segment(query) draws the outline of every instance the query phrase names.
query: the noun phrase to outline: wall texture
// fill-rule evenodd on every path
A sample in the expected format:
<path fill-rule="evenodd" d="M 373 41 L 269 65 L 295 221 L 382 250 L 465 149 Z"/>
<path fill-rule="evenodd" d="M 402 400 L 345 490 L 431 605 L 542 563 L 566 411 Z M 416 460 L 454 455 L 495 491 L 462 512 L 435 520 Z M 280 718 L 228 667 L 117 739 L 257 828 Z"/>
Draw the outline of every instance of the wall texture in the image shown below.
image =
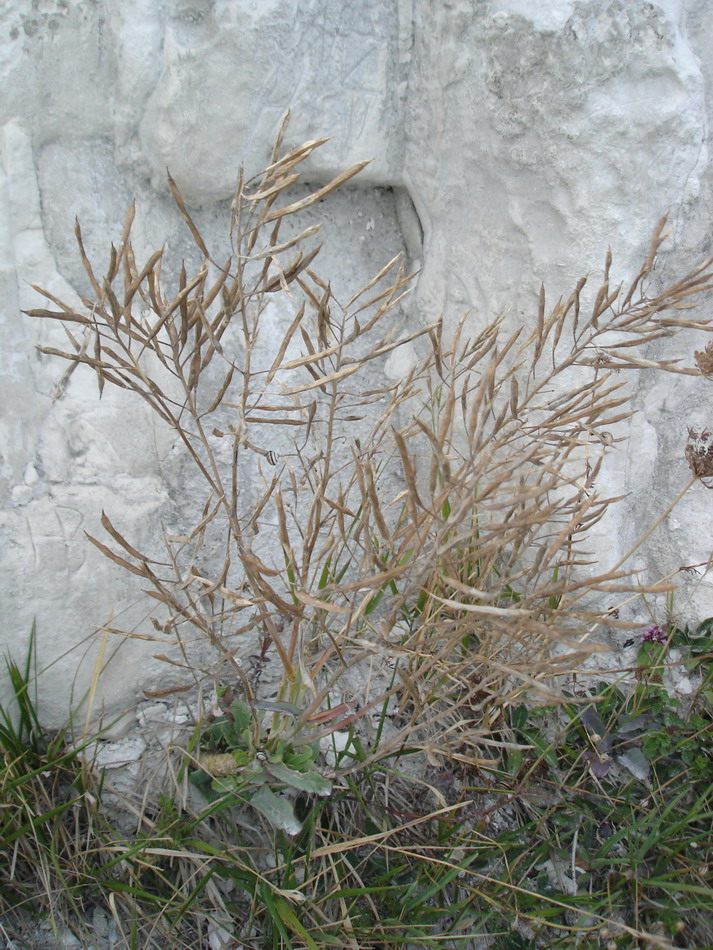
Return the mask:
<path fill-rule="evenodd" d="M 159 543 L 162 525 L 180 521 L 181 499 L 191 492 L 171 437 L 134 401 L 107 390 L 99 403 L 94 378 L 80 370 L 58 388 L 66 367 L 37 354 L 34 346 L 60 340 L 57 330 L 21 313 L 41 303 L 29 284 L 38 283 L 67 299 L 86 286 L 72 236 L 75 215 L 81 220 L 88 250 L 104 259 L 133 196 L 137 202 L 136 250 L 140 255 L 164 244 L 175 263 L 191 251 L 164 184 L 167 165 L 212 241 L 222 235 L 239 163 L 254 173 L 266 160 L 279 117 L 291 108 L 287 145 L 327 134 L 332 140 L 311 161 L 309 180 L 315 184 L 364 157 L 374 158 L 355 187 L 319 206 L 329 236 L 322 269 L 337 290 L 364 282 L 400 249 L 422 273 L 402 321 L 415 327 L 441 312 L 451 322 L 468 310 L 474 329 L 503 309 L 523 323 L 533 320 L 541 280 L 553 302 L 588 271 L 594 277 L 611 245 L 619 278 L 633 277 L 658 218 L 668 212 L 672 235 L 657 276 L 671 278 L 710 252 L 713 172 L 709 147 L 713 60 L 713 14 L 706 0 L 439 0 L 358 0 L 345 4 L 313 0 L 6 0 L 0 11 L 0 386 L 0 575 L 3 634 L 14 653 L 21 653 L 33 618 L 37 617 L 40 662 L 54 688 L 45 691 L 48 715 L 62 716 L 72 687 L 79 695 L 92 674 L 92 631 L 110 619 L 141 632 L 150 608 L 137 586 L 88 544 L 83 531 L 96 532 L 102 508 L 136 545 Z M 682 452 L 688 425 L 705 426 L 710 411 L 707 381 L 683 377 L 639 379 L 629 452 L 612 453 L 602 490 L 633 493 L 601 530 L 599 555 L 605 567 L 627 549 L 657 505 L 662 511 L 689 475 Z M 698 485 L 656 533 L 637 564 L 650 580 L 710 555 L 710 496 Z M 103 687 L 108 704 L 129 702 L 138 689 L 160 687 L 162 667 L 147 660 L 156 647 L 138 640 L 124 646 Z M 713 589 L 705 579 L 688 583 L 681 606 L 695 616 L 713 613 Z M 670 356 L 693 359 L 682 340 Z"/>

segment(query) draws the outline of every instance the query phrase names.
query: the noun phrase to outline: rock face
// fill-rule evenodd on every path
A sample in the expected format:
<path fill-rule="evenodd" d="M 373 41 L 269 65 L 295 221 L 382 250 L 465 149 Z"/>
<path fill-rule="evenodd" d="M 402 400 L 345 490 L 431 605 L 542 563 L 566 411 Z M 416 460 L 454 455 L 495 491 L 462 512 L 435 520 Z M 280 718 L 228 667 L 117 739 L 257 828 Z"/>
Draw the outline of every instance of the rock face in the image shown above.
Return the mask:
<path fill-rule="evenodd" d="M 713 14 L 705 0 L 542 0 L 356 1 L 345 5 L 305 0 L 178 0 L 164 5 L 131 0 L 6 0 L 0 15 L 0 323 L 3 396 L 0 421 L 0 550 L 4 635 L 17 656 L 36 616 L 42 666 L 57 690 L 43 690 L 50 715 L 64 715 L 71 683 L 78 697 L 91 679 L 94 647 L 72 651 L 105 622 L 142 632 L 149 609 L 137 585 L 86 543 L 84 532 L 96 533 L 102 508 L 139 547 L 154 544 L 192 486 L 183 480 L 172 437 L 135 401 L 107 390 L 99 403 L 93 377 L 81 371 L 62 381 L 66 366 L 35 353 L 35 345 L 59 342 L 58 328 L 28 319 L 20 311 L 42 305 L 29 284 L 38 283 L 66 300 L 87 287 L 72 235 L 75 214 L 81 221 L 88 252 L 105 259 L 133 196 L 137 201 L 136 251 L 142 255 L 165 243 L 177 268 L 190 243 L 167 194 L 166 166 L 211 240 L 223 235 L 238 165 L 254 173 L 266 162 L 280 115 L 291 108 L 287 146 L 327 134 L 332 139 L 310 162 L 310 182 L 319 183 L 362 158 L 373 158 L 358 184 L 320 206 L 327 228 L 322 268 L 336 290 L 364 283 L 400 249 L 421 273 L 403 322 L 418 327 L 441 312 L 451 324 L 467 310 L 474 330 L 503 309 L 525 324 L 535 318 L 540 281 L 554 301 L 588 271 L 595 275 L 611 245 L 618 279 L 630 278 L 645 255 L 651 230 L 666 212 L 673 231 L 659 276 L 671 278 L 710 253 L 713 170 L 709 157 L 709 117 L 713 76 Z M 690 377 L 650 380 L 640 377 L 630 454 L 614 456 L 606 475 L 611 494 L 633 493 L 609 521 L 599 554 L 605 568 L 650 524 L 652 507 L 663 511 L 689 476 L 683 454 L 687 425 L 707 425 L 710 383 Z M 700 485 L 656 532 L 638 564 L 650 580 L 709 558 L 710 504 Z M 104 686 L 107 703 L 130 702 L 137 689 L 161 686 L 162 667 L 145 661 L 157 648 L 138 640 L 125 645 Z M 713 590 L 704 578 L 690 603 L 676 605 L 698 618 L 713 611 Z M 667 355 L 692 362 L 695 341 Z"/>

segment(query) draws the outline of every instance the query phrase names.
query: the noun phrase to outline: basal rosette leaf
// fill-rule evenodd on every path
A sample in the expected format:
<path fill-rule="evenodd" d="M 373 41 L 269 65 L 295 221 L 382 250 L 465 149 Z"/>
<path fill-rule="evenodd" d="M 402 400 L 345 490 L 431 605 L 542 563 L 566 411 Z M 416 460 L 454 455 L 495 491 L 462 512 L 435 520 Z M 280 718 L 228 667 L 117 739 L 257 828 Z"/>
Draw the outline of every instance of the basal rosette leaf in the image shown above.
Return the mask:
<path fill-rule="evenodd" d="M 299 790 L 325 797 L 331 794 L 332 788 L 332 783 L 315 770 L 303 771 L 296 771 L 278 763 L 270 763 L 268 767 L 269 773 L 280 782 Z"/>
<path fill-rule="evenodd" d="M 268 785 L 262 785 L 251 798 L 250 803 L 255 809 L 266 817 L 274 827 L 285 832 L 290 835 L 297 835 L 303 827 L 295 815 L 291 804 L 287 799 L 275 794 Z"/>

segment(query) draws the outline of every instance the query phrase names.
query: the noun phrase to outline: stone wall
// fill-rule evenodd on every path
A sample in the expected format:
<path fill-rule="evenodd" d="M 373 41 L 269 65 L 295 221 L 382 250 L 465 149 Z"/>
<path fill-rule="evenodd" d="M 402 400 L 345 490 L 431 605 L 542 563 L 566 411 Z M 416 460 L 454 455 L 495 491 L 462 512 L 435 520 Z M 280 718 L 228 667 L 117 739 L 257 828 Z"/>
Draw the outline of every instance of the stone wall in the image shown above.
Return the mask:
<path fill-rule="evenodd" d="M 362 158 L 374 158 L 355 186 L 319 205 L 327 232 L 321 269 L 337 291 L 363 283 L 400 249 L 421 273 L 402 322 L 415 328 L 441 312 L 451 324 L 466 310 L 474 330 L 503 309 L 516 321 L 532 321 L 541 280 L 552 302 L 587 272 L 595 276 L 610 245 L 618 278 L 633 277 L 658 218 L 668 212 L 672 233 L 657 278 L 671 278 L 710 253 L 713 168 L 708 154 L 713 61 L 713 13 L 705 0 L 437 0 L 357 0 L 343 4 L 318 0 L 6 0 L 0 12 L 0 354 L 0 552 L 4 640 L 20 656 L 34 616 L 37 620 L 40 667 L 49 667 L 43 698 L 49 716 L 62 717 L 72 688 L 78 697 L 92 677 L 95 628 L 109 621 L 142 633 L 150 607 L 137 585 L 88 544 L 83 532 L 96 533 L 102 508 L 137 546 L 160 544 L 161 526 L 180 516 L 181 499 L 191 492 L 172 438 L 137 401 L 107 389 L 100 403 L 92 374 L 79 370 L 63 381 L 66 366 L 38 354 L 34 346 L 61 341 L 58 330 L 20 312 L 41 305 L 32 282 L 70 299 L 87 286 L 73 239 L 74 217 L 80 218 L 88 251 L 104 262 L 132 197 L 137 199 L 136 256 L 165 244 L 174 266 L 192 252 L 167 191 L 167 166 L 212 242 L 223 236 L 238 164 L 255 173 L 266 160 L 280 116 L 291 108 L 286 145 L 328 134 L 332 138 L 309 165 L 310 183 L 319 183 Z M 633 493 L 599 532 L 602 567 L 627 550 L 656 507 L 663 510 L 689 476 L 683 454 L 687 425 L 707 424 L 711 384 L 685 376 L 660 380 L 640 376 L 629 452 L 612 453 L 601 490 Z M 710 497 L 697 485 L 636 561 L 649 580 L 709 557 L 711 532 Z M 165 669 L 149 659 L 156 645 L 137 640 L 124 645 L 103 683 L 107 704 L 129 703 L 140 688 L 160 688 Z M 689 582 L 679 606 L 695 617 L 713 612 L 711 584 Z M 692 340 L 675 342 L 673 355 L 691 361 Z"/>

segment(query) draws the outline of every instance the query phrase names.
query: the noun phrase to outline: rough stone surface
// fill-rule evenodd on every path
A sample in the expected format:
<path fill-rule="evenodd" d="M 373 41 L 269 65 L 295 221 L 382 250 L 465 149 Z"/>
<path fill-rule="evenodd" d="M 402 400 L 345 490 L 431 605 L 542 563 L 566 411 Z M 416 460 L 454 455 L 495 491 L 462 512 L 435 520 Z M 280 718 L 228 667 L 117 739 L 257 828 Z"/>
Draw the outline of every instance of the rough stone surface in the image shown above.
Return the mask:
<path fill-rule="evenodd" d="M 41 662 L 56 690 L 44 690 L 49 715 L 63 716 L 72 682 L 79 696 L 90 682 L 95 647 L 72 650 L 111 618 L 141 633 L 149 608 L 135 583 L 85 542 L 104 509 L 137 545 L 159 543 L 161 525 L 179 516 L 187 485 L 170 437 L 137 402 L 107 391 L 100 404 L 91 375 L 75 372 L 57 399 L 64 365 L 37 355 L 34 345 L 61 340 L 59 331 L 20 313 L 40 303 L 28 284 L 39 283 L 66 299 L 86 287 L 71 233 L 75 215 L 81 219 L 88 250 L 104 257 L 132 197 L 137 197 L 136 246 L 141 255 L 163 243 L 176 263 L 191 250 L 167 195 L 165 167 L 170 169 L 212 241 L 221 235 L 238 165 L 256 172 L 266 159 L 279 116 L 292 109 L 287 145 L 326 134 L 332 141 L 316 153 L 308 174 L 314 184 L 366 156 L 374 159 L 356 187 L 320 206 L 331 237 L 322 269 L 336 288 L 363 283 L 399 249 L 422 271 L 404 323 L 417 326 L 441 312 L 451 324 L 467 309 L 474 329 L 505 308 L 513 320 L 532 321 L 541 280 L 553 301 L 587 271 L 595 275 L 610 244 L 619 278 L 630 277 L 645 254 L 650 233 L 661 215 L 669 212 L 673 235 L 659 275 L 670 278 L 710 252 L 713 175 L 709 145 L 713 74 L 713 14 L 706 0 L 495 0 L 430 3 L 425 0 L 356 0 L 348 5 L 316 0 L 185 0 L 161 3 L 121 0 L 6 0 L 0 11 L 0 345 L 2 401 L 0 412 L 0 555 L 4 638 L 17 655 L 36 616 Z M 612 456 L 602 488 L 633 493 L 600 536 L 602 561 L 622 555 L 656 508 L 663 510 L 689 476 L 683 453 L 687 425 L 710 425 L 707 382 L 678 376 L 656 381 L 641 377 L 630 452 Z M 709 557 L 711 532 L 709 495 L 698 485 L 655 534 L 639 564 L 649 580 Z M 156 645 L 129 642 L 103 688 L 108 704 L 129 703 L 138 689 L 160 686 L 166 668 L 146 661 Z M 695 617 L 713 612 L 713 590 L 707 580 L 688 587 L 692 600 L 679 606 Z M 691 360 L 694 339 L 677 342 L 671 355 Z"/>

